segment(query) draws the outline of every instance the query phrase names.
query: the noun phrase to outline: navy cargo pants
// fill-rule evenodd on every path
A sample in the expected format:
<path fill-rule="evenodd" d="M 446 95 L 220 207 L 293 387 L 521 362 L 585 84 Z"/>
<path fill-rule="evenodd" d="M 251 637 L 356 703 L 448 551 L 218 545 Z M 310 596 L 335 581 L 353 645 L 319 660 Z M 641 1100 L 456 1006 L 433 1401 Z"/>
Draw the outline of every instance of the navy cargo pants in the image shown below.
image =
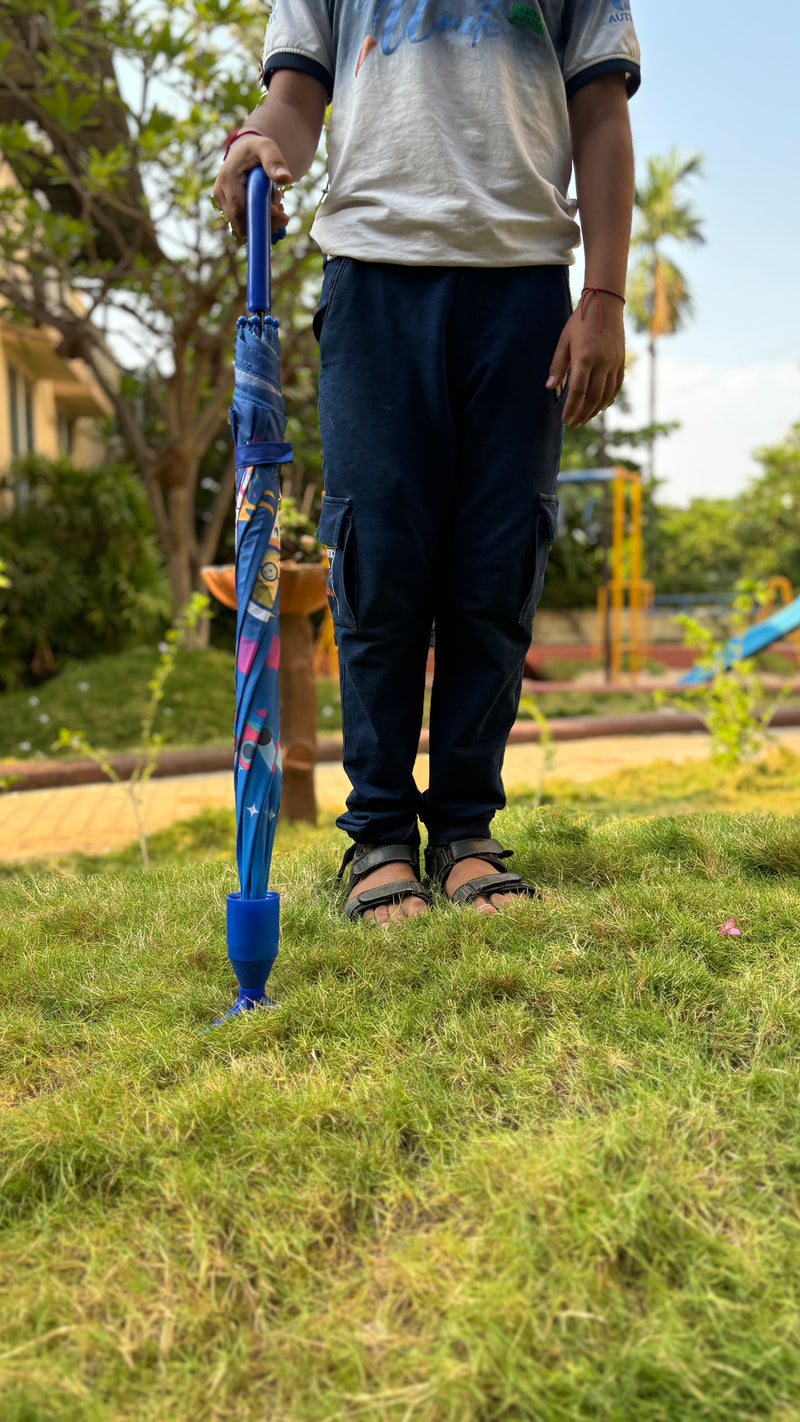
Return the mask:
<path fill-rule="evenodd" d="M 355 840 L 372 844 L 416 841 L 421 820 L 433 844 L 470 836 L 487 837 L 493 814 L 505 804 L 501 773 L 506 741 L 517 712 L 524 662 L 557 518 L 555 489 L 562 439 L 561 402 L 544 386 L 556 344 L 571 310 L 567 272 L 563 266 L 500 268 L 411 267 L 336 258 L 327 262 L 315 328 L 322 348 L 319 404 L 325 491 L 317 535 L 330 554 L 329 594 L 340 659 L 345 768 L 353 787 L 338 826 Z M 430 784 L 421 795 L 412 775 L 422 721 L 426 658 L 435 625 L 435 667 L 430 716 Z"/>

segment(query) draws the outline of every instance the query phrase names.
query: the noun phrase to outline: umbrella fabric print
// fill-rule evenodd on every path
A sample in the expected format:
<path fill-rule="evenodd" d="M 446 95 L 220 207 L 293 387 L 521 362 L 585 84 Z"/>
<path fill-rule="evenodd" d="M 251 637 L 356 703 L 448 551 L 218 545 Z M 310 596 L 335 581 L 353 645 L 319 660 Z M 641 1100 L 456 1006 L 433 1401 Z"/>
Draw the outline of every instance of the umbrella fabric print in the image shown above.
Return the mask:
<path fill-rule="evenodd" d="M 284 442 L 286 415 L 280 388 L 280 352 L 277 321 L 270 316 L 269 237 L 270 183 L 260 168 L 248 178 L 248 316 L 237 321 L 234 394 L 230 417 L 236 452 L 237 480 L 235 536 L 235 570 L 237 621 L 235 673 L 234 774 L 240 892 L 227 896 L 227 952 L 239 985 L 238 999 L 220 1022 L 267 1002 L 265 985 L 278 951 L 279 896 L 267 888 L 281 791 L 282 765 L 279 723 L 278 672 L 280 656 L 280 549 L 279 510 L 281 465 L 291 460 L 291 447 Z"/>

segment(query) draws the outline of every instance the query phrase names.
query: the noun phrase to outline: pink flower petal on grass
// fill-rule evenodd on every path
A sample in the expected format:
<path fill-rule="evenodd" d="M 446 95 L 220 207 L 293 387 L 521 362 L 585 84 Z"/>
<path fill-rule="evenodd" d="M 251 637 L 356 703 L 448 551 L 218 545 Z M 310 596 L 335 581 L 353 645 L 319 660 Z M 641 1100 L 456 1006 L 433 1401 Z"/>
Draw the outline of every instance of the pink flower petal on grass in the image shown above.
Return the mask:
<path fill-rule="evenodd" d="M 724 936 L 741 936 L 741 931 L 737 926 L 735 918 L 731 917 L 718 927 L 718 931 Z"/>

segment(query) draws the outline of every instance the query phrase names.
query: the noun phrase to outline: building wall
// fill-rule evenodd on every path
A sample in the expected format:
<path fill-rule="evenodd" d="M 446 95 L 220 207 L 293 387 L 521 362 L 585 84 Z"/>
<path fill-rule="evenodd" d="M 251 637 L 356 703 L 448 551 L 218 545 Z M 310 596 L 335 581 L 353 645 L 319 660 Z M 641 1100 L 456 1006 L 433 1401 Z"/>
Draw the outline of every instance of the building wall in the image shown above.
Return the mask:
<path fill-rule="evenodd" d="M 107 413 L 95 388 L 81 380 L 74 370 L 63 363 L 71 381 L 55 381 L 36 373 L 36 355 L 23 361 L 16 350 L 7 348 L 0 329 L 0 473 L 7 470 L 17 452 L 24 453 L 29 449 L 48 458 L 55 458 L 62 454 L 70 454 L 77 466 L 88 470 L 102 462 L 104 455 L 104 443 L 97 420 Z M 23 381 L 28 384 L 32 430 L 27 427 Z M 11 405 L 12 394 L 16 394 L 17 418 L 16 440 Z M 96 407 L 97 418 L 75 411 Z M 63 389 L 68 384 L 68 398 L 59 400 L 56 392 Z"/>

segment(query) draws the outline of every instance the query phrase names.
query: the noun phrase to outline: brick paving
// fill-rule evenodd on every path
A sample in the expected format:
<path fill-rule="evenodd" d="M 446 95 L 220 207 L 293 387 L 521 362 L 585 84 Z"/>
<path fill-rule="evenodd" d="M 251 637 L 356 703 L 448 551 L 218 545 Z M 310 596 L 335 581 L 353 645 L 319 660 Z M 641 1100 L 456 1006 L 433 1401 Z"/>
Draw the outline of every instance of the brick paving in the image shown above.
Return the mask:
<path fill-rule="evenodd" d="M 75 852 L 96 854 L 125 845 L 136 837 L 136 824 L 126 787 L 109 783 L 9 793 L 0 796 L 0 862 L 14 862 Z M 663 760 L 678 762 L 707 759 L 710 741 L 702 734 L 664 736 L 625 736 L 557 743 L 555 761 L 549 776 L 582 784 L 627 767 Z M 228 771 L 152 780 L 140 789 L 142 816 L 147 833 L 196 815 L 207 806 L 233 806 L 232 778 Z M 535 786 L 540 778 L 541 750 L 534 744 L 508 747 L 504 779 L 509 790 Z M 335 815 L 342 808 L 349 786 L 341 765 L 319 765 L 315 773 L 319 809 Z M 800 728 L 775 733 L 781 743 L 800 755 Z M 428 757 L 420 756 L 417 763 L 417 783 L 427 785 Z"/>

